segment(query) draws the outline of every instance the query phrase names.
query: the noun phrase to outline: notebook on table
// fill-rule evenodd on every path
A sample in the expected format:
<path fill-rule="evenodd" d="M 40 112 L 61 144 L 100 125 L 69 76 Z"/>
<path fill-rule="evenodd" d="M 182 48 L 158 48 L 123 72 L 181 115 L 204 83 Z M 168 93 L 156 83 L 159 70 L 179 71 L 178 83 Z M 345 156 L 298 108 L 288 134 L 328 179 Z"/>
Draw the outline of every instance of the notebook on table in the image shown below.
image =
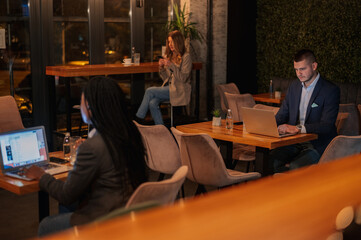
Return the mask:
<path fill-rule="evenodd" d="M 278 129 L 275 117 L 274 112 L 272 111 L 261 109 L 242 107 L 241 110 L 242 115 L 243 119 L 243 123 L 245 127 L 245 130 L 249 133 L 269 136 L 274 137 L 284 137 L 294 135 L 297 133 L 293 133 L 279 134 Z"/>
<path fill-rule="evenodd" d="M 39 126 L 37 127 L 27 128 L 9 132 L 0 133 L 0 161 L 2 173 L 5 175 L 18 178 L 25 180 L 33 180 L 23 176 L 22 168 L 27 168 L 35 164 L 44 169 L 46 173 L 48 173 L 52 175 L 69 171 L 72 167 L 49 162 L 49 156 L 44 126 Z"/>

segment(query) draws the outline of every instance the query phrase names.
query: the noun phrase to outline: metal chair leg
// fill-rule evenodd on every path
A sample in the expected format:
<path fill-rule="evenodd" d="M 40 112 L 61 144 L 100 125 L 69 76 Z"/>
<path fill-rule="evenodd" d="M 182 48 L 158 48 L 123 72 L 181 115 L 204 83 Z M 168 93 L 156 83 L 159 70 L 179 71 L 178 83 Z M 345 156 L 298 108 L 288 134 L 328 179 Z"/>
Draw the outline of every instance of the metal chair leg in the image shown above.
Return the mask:
<path fill-rule="evenodd" d="M 171 104 L 171 127 L 173 127 L 173 107 Z"/>

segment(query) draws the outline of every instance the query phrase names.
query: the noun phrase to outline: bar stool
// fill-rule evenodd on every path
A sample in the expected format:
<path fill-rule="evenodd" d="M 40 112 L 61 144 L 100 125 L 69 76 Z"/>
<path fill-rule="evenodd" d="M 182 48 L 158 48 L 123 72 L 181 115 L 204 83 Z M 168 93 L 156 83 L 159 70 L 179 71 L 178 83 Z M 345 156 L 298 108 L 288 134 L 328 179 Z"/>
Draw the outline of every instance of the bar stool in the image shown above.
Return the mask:
<path fill-rule="evenodd" d="M 165 104 L 169 106 L 170 108 L 171 126 L 172 127 L 174 127 L 174 111 L 173 107 L 170 102 L 171 101 L 164 101 L 162 102 L 161 103 L 161 104 Z M 180 106 L 178 107 L 182 107 L 185 111 L 186 113 L 186 111 L 185 107 L 187 106 Z"/>

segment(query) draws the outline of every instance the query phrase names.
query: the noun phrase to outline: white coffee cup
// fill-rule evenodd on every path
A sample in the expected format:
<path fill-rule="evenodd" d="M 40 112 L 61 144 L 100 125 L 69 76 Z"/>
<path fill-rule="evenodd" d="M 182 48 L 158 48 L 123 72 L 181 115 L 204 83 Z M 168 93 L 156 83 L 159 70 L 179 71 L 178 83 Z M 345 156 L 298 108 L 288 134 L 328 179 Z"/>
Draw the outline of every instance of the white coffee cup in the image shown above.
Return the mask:
<path fill-rule="evenodd" d="M 127 59 L 123 59 L 123 63 L 126 65 L 130 65 L 132 62 L 131 58 L 125 58 Z"/>

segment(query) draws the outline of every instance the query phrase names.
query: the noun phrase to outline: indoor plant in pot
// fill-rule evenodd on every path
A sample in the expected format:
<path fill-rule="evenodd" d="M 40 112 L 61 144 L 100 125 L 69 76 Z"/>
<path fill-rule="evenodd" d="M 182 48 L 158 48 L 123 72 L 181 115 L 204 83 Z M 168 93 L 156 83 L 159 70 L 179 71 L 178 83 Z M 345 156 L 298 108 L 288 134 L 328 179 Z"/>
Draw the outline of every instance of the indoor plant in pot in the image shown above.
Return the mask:
<path fill-rule="evenodd" d="M 213 118 L 212 119 L 212 126 L 221 126 L 221 111 L 220 109 L 216 109 L 212 111 Z"/>
<path fill-rule="evenodd" d="M 172 31 L 176 30 L 180 31 L 183 35 L 185 39 L 186 45 L 187 50 L 189 50 L 190 44 L 190 40 L 198 40 L 202 42 L 203 37 L 201 33 L 197 30 L 196 26 L 197 22 L 191 22 L 190 20 L 193 12 L 185 13 L 186 6 L 186 2 L 183 7 L 183 9 L 179 9 L 177 4 L 174 4 L 173 8 L 174 10 L 175 19 L 173 20 L 168 21 L 165 27 L 166 32 L 168 33 Z"/>

